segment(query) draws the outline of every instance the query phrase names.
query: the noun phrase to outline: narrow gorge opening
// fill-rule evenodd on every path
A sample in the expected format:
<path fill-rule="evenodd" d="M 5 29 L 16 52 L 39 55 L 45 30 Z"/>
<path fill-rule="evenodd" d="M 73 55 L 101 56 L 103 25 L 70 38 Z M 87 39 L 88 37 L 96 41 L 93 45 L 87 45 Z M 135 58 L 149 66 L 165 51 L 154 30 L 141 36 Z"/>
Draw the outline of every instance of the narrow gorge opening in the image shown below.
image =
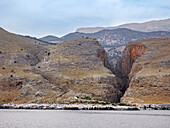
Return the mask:
<path fill-rule="evenodd" d="M 115 75 L 122 80 L 123 84 L 123 86 L 122 91 L 124 95 L 125 92 L 129 86 L 130 81 L 129 76 L 129 72 L 130 74 L 133 65 L 136 60 L 144 54 L 144 51 L 145 53 L 147 49 L 145 45 L 134 45 L 128 44 L 122 53 L 122 56 L 117 62 L 115 70 Z"/>

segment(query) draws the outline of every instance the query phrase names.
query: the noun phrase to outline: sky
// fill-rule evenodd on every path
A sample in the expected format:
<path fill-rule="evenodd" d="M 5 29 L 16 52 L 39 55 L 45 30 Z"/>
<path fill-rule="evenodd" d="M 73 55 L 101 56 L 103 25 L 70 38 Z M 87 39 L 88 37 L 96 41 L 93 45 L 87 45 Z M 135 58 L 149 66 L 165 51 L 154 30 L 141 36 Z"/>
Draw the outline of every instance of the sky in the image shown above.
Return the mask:
<path fill-rule="evenodd" d="M 109 27 L 118 25 L 126 23 L 143 22 L 153 20 L 157 20 L 170 18 L 170 0 L 0 0 L 0 26 L 8 31 L 12 32 L 17 34 L 28 35 L 35 37 L 42 37 L 48 35 L 54 35 L 60 37 L 71 32 L 75 32 L 77 28 L 86 27 Z"/>

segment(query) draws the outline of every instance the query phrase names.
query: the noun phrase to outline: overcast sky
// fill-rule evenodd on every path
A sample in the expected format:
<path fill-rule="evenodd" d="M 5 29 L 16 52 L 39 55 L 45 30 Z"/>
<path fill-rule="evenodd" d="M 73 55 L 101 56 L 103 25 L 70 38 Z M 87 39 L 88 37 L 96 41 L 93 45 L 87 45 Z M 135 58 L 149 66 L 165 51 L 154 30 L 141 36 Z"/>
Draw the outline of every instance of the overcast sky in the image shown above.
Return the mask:
<path fill-rule="evenodd" d="M 47 35 L 51 35 L 60 36 L 64 35 L 70 32 L 74 32 L 77 28 L 84 27 L 108 26 L 112 26 L 119 25 L 125 23 L 138 22 L 142 22 L 146 21 L 153 20 L 165 19 L 170 18 L 170 0 L 0 0 L 0 27 L 1 27 L 9 31 L 14 33 L 33 36 L 40 37 Z"/>

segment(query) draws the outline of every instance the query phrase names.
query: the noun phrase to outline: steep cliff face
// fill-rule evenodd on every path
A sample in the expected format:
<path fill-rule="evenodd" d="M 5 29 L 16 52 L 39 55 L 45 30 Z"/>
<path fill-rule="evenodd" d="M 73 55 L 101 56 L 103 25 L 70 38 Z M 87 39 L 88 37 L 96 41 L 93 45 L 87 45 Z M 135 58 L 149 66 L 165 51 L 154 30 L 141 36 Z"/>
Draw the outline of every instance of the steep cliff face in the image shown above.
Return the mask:
<path fill-rule="evenodd" d="M 91 99 L 96 100 L 115 102 L 119 101 L 122 94 L 121 90 L 122 84 L 120 80 L 114 76 L 110 70 L 109 71 L 110 66 L 107 57 L 106 53 L 101 45 L 96 40 L 92 39 L 87 39 L 83 38 L 62 43 L 56 46 L 43 47 L 25 40 L 13 34 L 11 34 L 1 29 L 0 42 L 0 98 L 0 104 L 7 103 L 68 103 L 76 101 L 75 97 L 79 97 L 79 100 Z"/>
<path fill-rule="evenodd" d="M 111 70 L 111 67 L 108 60 L 107 53 L 104 51 L 98 51 L 97 55 L 102 61 L 104 66 L 109 69 Z"/>
<path fill-rule="evenodd" d="M 116 71 L 115 71 L 117 76 L 123 80 L 125 87 L 124 85 L 124 90 L 126 90 L 126 87 L 127 89 L 129 82 L 128 83 L 128 79 L 129 81 L 128 76 L 131 70 L 133 64 L 136 60 L 137 58 L 138 60 L 138 57 L 142 56 L 145 51 L 146 53 L 146 46 L 144 45 L 136 45 L 132 43 L 129 43 L 126 47 L 122 54 L 122 56 L 120 60 L 118 60 L 117 67 L 116 66 Z M 140 70 L 139 68 L 138 70 Z"/>
<path fill-rule="evenodd" d="M 128 43 L 128 44 L 123 52 L 122 58 L 118 61 L 117 66 L 117 70 L 116 72 L 117 76 L 124 80 L 124 90 L 128 89 L 127 90 L 124 95 L 121 99 L 121 102 L 134 103 L 170 103 L 170 87 L 169 83 L 170 77 L 170 52 L 169 54 L 170 48 L 170 38 L 157 38 L 153 39 L 150 39 L 138 41 L 136 41 Z"/>

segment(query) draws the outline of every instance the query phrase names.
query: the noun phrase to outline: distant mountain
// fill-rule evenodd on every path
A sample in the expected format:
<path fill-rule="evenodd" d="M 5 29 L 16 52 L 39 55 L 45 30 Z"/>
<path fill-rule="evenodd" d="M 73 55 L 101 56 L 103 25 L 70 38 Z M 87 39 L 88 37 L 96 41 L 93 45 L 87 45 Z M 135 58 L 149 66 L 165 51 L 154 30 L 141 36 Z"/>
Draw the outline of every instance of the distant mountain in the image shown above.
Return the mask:
<path fill-rule="evenodd" d="M 133 30 L 145 32 L 161 31 L 170 31 L 170 17 L 169 19 L 161 20 L 155 20 L 147 22 L 141 23 L 133 23 L 125 24 L 113 27 L 94 27 L 80 28 L 76 30 L 76 32 L 87 33 L 93 33 L 98 32 L 105 29 L 110 30 L 120 28 L 127 28 Z"/>
<path fill-rule="evenodd" d="M 57 45 L 55 43 L 51 43 L 47 41 L 45 41 L 38 39 L 35 37 L 28 36 L 18 35 L 21 37 L 31 42 L 43 45 Z"/>
<path fill-rule="evenodd" d="M 121 55 L 122 50 L 123 50 L 128 42 L 135 40 L 139 40 L 151 38 L 157 38 L 157 37 L 161 38 L 166 37 L 170 37 L 170 32 L 161 31 L 153 32 L 144 32 L 134 31 L 129 29 L 123 28 L 118 28 L 120 29 L 107 30 L 103 30 L 96 33 L 78 33 L 80 32 L 71 33 L 62 37 L 61 39 L 64 41 L 72 40 L 83 37 L 88 38 L 96 38 L 105 49 L 108 55 L 109 61 L 113 67 L 114 67 L 117 61 L 117 60 Z"/>
<path fill-rule="evenodd" d="M 63 41 L 59 38 L 55 36 L 49 35 L 50 36 L 46 36 L 38 39 L 40 40 L 52 43 L 59 43 Z"/>

